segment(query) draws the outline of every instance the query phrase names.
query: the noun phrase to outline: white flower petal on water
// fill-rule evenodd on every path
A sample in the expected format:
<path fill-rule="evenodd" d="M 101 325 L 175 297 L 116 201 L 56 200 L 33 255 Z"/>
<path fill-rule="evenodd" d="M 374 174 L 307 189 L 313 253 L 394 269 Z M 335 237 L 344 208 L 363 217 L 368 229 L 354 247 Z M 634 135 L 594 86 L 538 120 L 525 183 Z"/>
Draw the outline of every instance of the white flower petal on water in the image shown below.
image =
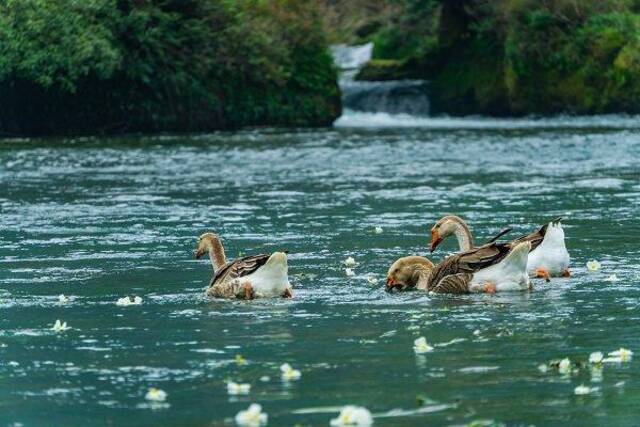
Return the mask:
<path fill-rule="evenodd" d="M 345 268 L 345 273 L 347 277 L 351 277 L 355 276 L 355 275 L 354 271 L 350 268 Z"/>
<path fill-rule="evenodd" d="M 544 373 L 548 372 L 548 366 L 545 364 L 542 364 L 538 365 L 538 370 L 543 373 Z"/>
<path fill-rule="evenodd" d="M 280 367 L 282 379 L 286 381 L 299 379 L 301 377 L 301 373 L 298 369 L 293 369 L 290 364 L 286 363 L 285 363 L 280 366 Z"/>
<path fill-rule="evenodd" d="M 230 380 L 227 384 L 227 391 L 229 395 L 249 394 L 251 387 L 251 385 L 247 383 L 238 383 L 231 381 Z"/>
<path fill-rule="evenodd" d="M 150 401 L 161 402 L 165 401 L 167 396 L 166 392 L 160 389 L 151 387 L 148 391 L 145 396 L 145 399 Z"/>
<path fill-rule="evenodd" d="M 612 274 L 603 280 L 610 282 L 616 282 L 620 280 L 617 276 L 616 274 Z"/>
<path fill-rule="evenodd" d="M 567 374 L 571 372 L 571 362 L 569 358 L 565 358 L 560 361 L 560 362 L 558 366 L 558 369 L 561 374 Z"/>
<path fill-rule="evenodd" d="M 260 376 L 260 381 L 263 382 L 269 382 L 271 378 L 268 376 L 262 376 L 261 378 Z"/>
<path fill-rule="evenodd" d="M 261 405 L 255 403 L 250 405 L 248 409 L 246 410 L 239 411 L 235 417 L 235 421 L 238 426 L 245 427 L 258 427 L 267 424 L 268 419 L 268 415 L 262 411 Z"/>
<path fill-rule="evenodd" d="M 69 298 L 64 295 L 65 294 L 60 294 L 58 297 L 58 299 L 59 303 L 64 304 L 68 303 L 69 302 Z"/>
<path fill-rule="evenodd" d="M 58 319 L 55 323 L 51 329 L 52 330 L 56 332 L 61 332 L 70 329 L 66 322 L 62 322 Z"/>
<path fill-rule="evenodd" d="M 346 267 L 354 267 L 358 264 L 353 257 L 350 256 L 343 262 Z"/>
<path fill-rule="evenodd" d="M 116 301 L 116 305 L 120 306 L 141 305 L 142 301 L 141 297 L 137 296 L 133 299 L 132 299 L 128 296 L 126 297 L 120 298 Z"/>
<path fill-rule="evenodd" d="M 369 275 L 367 278 L 368 283 L 374 285 L 378 283 L 378 280 L 376 276 L 374 275 Z"/>
<path fill-rule="evenodd" d="M 602 363 L 604 357 L 603 353 L 598 351 L 599 352 L 592 352 L 589 357 L 589 363 L 594 364 L 598 364 Z"/>
<path fill-rule="evenodd" d="M 337 418 L 330 420 L 330 426 L 337 427 L 353 426 L 360 427 L 370 427 L 373 423 L 373 418 L 369 410 L 363 407 L 350 405 L 343 407 Z"/>
<path fill-rule="evenodd" d="M 598 389 L 594 388 L 592 388 L 584 385 L 580 385 L 574 388 L 574 394 L 579 395 L 585 395 L 589 394 L 594 391 Z"/>
<path fill-rule="evenodd" d="M 414 349 L 415 353 L 420 354 L 421 354 L 433 351 L 434 348 L 427 343 L 426 338 L 422 337 L 420 337 L 414 341 Z"/>
<path fill-rule="evenodd" d="M 605 363 L 621 363 L 624 361 L 619 357 L 607 357 L 602 360 L 603 365 Z"/>
<path fill-rule="evenodd" d="M 608 353 L 608 356 L 615 357 L 613 358 L 618 358 L 623 362 L 627 362 L 631 360 L 633 355 L 633 351 L 623 348 L 619 348 L 621 349 Z"/>
<path fill-rule="evenodd" d="M 589 260 L 586 265 L 588 270 L 593 272 L 599 270 L 601 266 L 600 262 L 599 262 L 596 260 Z"/>
<path fill-rule="evenodd" d="M 374 232 L 377 234 L 381 234 L 383 232 L 383 228 L 379 226 L 377 226 L 374 228 Z"/>

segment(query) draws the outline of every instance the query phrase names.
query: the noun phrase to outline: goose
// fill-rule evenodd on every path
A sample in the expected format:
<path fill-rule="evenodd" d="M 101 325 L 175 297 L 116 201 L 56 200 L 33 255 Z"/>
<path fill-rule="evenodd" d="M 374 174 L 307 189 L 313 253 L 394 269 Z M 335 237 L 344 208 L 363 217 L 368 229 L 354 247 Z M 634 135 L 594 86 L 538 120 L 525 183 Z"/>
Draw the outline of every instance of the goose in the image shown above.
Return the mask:
<path fill-rule="evenodd" d="M 387 273 L 387 290 L 396 289 L 403 290 L 417 287 L 418 282 L 425 277 L 436 267 L 429 259 L 419 256 L 407 256 L 399 259 L 392 264 Z"/>
<path fill-rule="evenodd" d="M 471 293 L 492 293 L 508 291 L 517 291 L 531 289 L 531 284 L 526 270 L 528 254 L 532 245 L 528 240 L 517 244 L 513 247 L 508 244 L 503 244 L 492 242 L 465 252 L 449 256 L 433 268 L 429 268 L 425 262 L 417 262 L 409 257 L 401 258 L 392 264 L 388 271 L 386 289 L 390 291 L 397 288 L 405 288 L 412 287 L 430 292 L 462 294 Z"/>
<path fill-rule="evenodd" d="M 287 256 L 285 252 L 275 252 L 271 254 L 264 254 L 242 257 L 228 262 L 226 258 L 224 248 L 220 239 L 216 234 L 208 232 L 203 234 L 198 238 L 197 245 L 194 255 L 196 259 L 201 258 L 205 253 L 209 254 L 214 274 L 206 291 L 206 295 L 212 297 L 245 299 L 283 297 L 289 298 L 293 296 L 292 290 L 288 278 L 288 271 Z"/>
<path fill-rule="evenodd" d="M 544 225 L 538 230 L 528 235 L 519 238 L 508 243 L 509 245 L 514 246 L 520 242 L 529 241 L 532 249 L 528 256 L 527 271 L 531 277 L 543 278 L 548 281 L 553 277 L 571 277 L 569 267 L 570 257 L 565 244 L 565 238 L 560 217 Z M 431 238 L 430 251 L 433 252 L 442 241 L 452 235 L 456 236 L 460 251 L 467 251 L 474 248 L 473 237 L 467 223 L 458 216 L 450 215 L 440 219 L 431 229 Z M 501 235 L 511 230 L 506 228 Z"/>

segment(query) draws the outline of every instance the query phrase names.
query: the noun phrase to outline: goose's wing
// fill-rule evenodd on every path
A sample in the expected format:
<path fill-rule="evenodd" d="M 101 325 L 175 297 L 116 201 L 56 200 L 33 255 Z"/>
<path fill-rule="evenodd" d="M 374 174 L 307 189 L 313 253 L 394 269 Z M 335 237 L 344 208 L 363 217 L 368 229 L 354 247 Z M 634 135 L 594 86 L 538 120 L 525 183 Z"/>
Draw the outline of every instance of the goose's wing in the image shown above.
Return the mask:
<path fill-rule="evenodd" d="M 469 273 L 459 273 L 446 276 L 435 286 L 432 289 L 433 292 L 438 293 L 461 294 L 465 294 L 470 293 L 469 289 L 469 285 L 472 279 L 473 275 Z"/>
<path fill-rule="evenodd" d="M 509 244 L 503 244 L 491 243 L 454 256 L 458 257 L 457 263 L 458 271 L 453 272 L 451 273 L 466 272 L 471 273 L 495 264 L 502 260 L 512 248 Z"/>
<path fill-rule="evenodd" d="M 434 268 L 431 274 L 429 282 L 429 290 L 436 292 L 435 288 L 438 287 L 443 280 L 450 276 L 461 274 L 467 274 L 471 275 L 480 269 L 485 268 L 497 263 L 505 257 L 510 250 L 510 246 L 507 244 L 490 243 L 459 254 L 455 254 L 445 259 Z M 443 289 L 451 287 L 457 288 L 461 286 L 459 282 L 463 276 L 461 276 L 451 282 L 443 282 Z"/>
<path fill-rule="evenodd" d="M 215 272 L 214 276 L 211 280 L 209 287 L 249 275 L 256 271 L 267 262 L 271 255 L 267 254 L 261 254 L 259 255 L 255 255 L 239 258 L 226 264 L 224 267 Z"/>
<path fill-rule="evenodd" d="M 513 247 L 517 246 L 521 242 L 529 241 L 531 244 L 531 248 L 530 252 L 536 249 L 542 242 L 546 234 L 549 223 L 546 223 L 538 230 L 528 235 L 524 236 L 509 243 Z M 563 218 L 557 218 L 550 222 L 553 223 L 559 223 Z"/>

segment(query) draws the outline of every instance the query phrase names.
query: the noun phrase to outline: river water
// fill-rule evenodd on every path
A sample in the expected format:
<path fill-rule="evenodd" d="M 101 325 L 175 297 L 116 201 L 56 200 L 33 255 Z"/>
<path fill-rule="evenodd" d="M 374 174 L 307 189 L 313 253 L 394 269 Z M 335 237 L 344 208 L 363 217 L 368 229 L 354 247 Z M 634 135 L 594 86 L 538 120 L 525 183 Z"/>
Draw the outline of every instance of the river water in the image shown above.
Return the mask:
<path fill-rule="evenodd" d="M 317 130 L 260 130 L 192 136 L 15 140 L 0 142 L 0 426 L 87 425 L 230 426 L 237 411 L 260 402 L 272 426 L 326 426 L 342 404 L 365 405 L 374 414 L 375 426 L 461 425 L 490 421 L 512 425 L 637 425 L 640 414 L 640 361 L 605 365 L 601 377 L 586 366 L 567 376 L 538 366 L 562 357 L 584 362 L 592 351 L 640 350 L 640 248 L 640 133 L 637 118 L 615 117 L 547 120 L 423 119 L 395 128 L 378 128 L 386 117 L 344 117 L 338 128 Z M 429 296 L 420 293 L 388 294 L 383 291 L 384 273 L 395 257 L 426 253 L 430 225 L 448 212 L 465 217 L 480 240 L 510 224 L 516 237 L 559 215 L 564 221 L 574 277 L 536 283 L 533 292 L 487 296 Z M 210 230 L 222 235 L 229 256 L 287 248 L 295 299 L 239 302 L 206 299 L 202 293 L 212 273 L 208 260 L 191 259 L 197 235 Z M 228 396 L 226 380 L 248 382 L 253 386 L 248 396 Z M 298 381 L 282 382 L 278 368 L 286 361 L 303 373 Z M 436 350 L 416 356 L 412 341 L 423 335 Z M 151 386 L 168 393 L 164 403 L 147 402 L 144 395 Z M 142 305 L 122 307 L 114 303 L 126 295 L 143 297 Z M 356 258 L 355 277 L 346 277 L 342 261 L 349 256 Z M 454 241 L 447 241 L 433 257 L 436 261 L 455 249 Z M 590 395 L 576 396 L 573 388 L 582 384 L 597 388 Z M 58 333 L 49 329 L 58 318 L 72 328 Z M 602 263 L 599 272 L 588 272 L 585 263 L 594 258 Z M 70 298 L 68 304 L 57 301 L 60 293 Z M 619 281 L 606 281 L 614 273 Z"/>

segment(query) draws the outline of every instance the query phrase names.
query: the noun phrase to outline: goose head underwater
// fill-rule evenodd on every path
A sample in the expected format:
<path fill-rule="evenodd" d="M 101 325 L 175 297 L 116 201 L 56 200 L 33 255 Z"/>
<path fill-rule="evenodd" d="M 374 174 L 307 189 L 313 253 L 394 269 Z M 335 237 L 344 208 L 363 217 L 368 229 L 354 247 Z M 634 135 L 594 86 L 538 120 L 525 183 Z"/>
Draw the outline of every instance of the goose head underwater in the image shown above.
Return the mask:
<path fill-rule="evenodd" d="M 419 281 L 426 278 L 434 267 L 434 265 L 428 258 L 417 256 L 408 256 L 399 259 L 394 262 L 388 270 L 386 284 L 386 291 L 390 292 L 396 290 L 404 290 L 418 287 Z"/>

